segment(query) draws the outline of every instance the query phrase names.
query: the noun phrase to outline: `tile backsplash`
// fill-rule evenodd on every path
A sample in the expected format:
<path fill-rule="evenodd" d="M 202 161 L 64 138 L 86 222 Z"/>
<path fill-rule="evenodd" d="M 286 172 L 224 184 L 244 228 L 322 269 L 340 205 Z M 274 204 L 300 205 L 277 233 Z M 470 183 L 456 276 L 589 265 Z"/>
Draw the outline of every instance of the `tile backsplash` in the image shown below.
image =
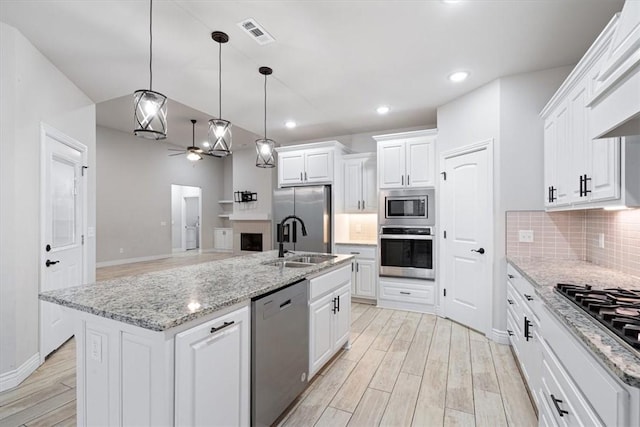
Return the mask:
<path fill-rule="evenodd" d="M 640 209 L 617 211 L 596 210 L 590 210 L 559 212 L 529 211 L 516 211 L 506 212 L 506 247 L 508 256 L 533 257 L 548 257 L 558 259 L 575 259 L 587 261 L 640 277 Z M 519 230 L 533 230 L 533 242 L 519 242 Z"/>

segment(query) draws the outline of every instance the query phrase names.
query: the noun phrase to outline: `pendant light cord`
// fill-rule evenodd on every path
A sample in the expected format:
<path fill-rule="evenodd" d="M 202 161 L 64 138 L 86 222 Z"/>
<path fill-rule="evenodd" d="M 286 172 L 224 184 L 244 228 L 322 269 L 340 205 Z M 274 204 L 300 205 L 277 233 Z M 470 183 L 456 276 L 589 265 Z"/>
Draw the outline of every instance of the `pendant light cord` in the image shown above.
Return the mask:
<path fill-rule="evenodd" d="M 153 13 L 152 15 L 153 7 L 153 0 L 150 0 L 150 23 L 149 27 L 150 37 L 150 47 L 149 64 L 150 78 L 149 89 L 151 92 L 152 88 L 152 78 L 153 80 L 152 71 L 152 48 L 153 40 L 152 29 L 152 25 Z"/>
<path fill-rule="evenodd" d="M 264 117 L 264 139 L 267 140 L 267 76 L 265 73 L 264 90 L 264 112 L 265 110 Z"/>
<path fill-rule="evenodd" d="M 221 108 L 221 102 L 222 94 L 221 89 L 222 85 L 221 70 L 221 49 L 222 43 L 218 41 L 219 47 L 219 97 L 219 118 L 222 119 Z"/>

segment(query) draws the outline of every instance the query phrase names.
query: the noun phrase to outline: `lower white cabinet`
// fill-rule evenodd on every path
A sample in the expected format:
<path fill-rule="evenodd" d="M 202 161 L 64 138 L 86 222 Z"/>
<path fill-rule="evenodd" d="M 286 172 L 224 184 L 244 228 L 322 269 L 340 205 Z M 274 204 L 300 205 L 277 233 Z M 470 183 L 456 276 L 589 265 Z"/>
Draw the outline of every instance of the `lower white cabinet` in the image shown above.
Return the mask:
<path fill-rule="evenodd" d="M 176 335 L 175 342 L 175 421 L 176 425 L 244 426 L 249 424 L 250 354 L 250 330 L 249 311 L 246 307 Z"/>
<path fill-rule="evenodd" d="M 436 291 L 436 282 L 432 280 L 406 279 L 405 278 L 385 277 L 381 276 L 379 279 L 379 284 L 378 307 L 405 310 L 427 313 L 435 313 Z"/>
<path fill-rule="evenodd" d="M 309 281 L 310 287 L 309 355 L 309 379 L 344 345 L 348 342 L 351 313 L 351 273 L 349 265 Z"/>
<path fill-rule="evenodd" d="M 378 280 L 376 252 L 377 252 L 377 246 L 336 244 L 336 253 L 354 255 L 354 260 L 352 264 L 352 282 L 351 293 L 353 297 L 375 300 L 377 296 L 377 284 Z"/>
<path fill-rule="evenodd" d="M 233 251 L 233 228 L 214 228 L 214 249 L 221 251 Z"/>

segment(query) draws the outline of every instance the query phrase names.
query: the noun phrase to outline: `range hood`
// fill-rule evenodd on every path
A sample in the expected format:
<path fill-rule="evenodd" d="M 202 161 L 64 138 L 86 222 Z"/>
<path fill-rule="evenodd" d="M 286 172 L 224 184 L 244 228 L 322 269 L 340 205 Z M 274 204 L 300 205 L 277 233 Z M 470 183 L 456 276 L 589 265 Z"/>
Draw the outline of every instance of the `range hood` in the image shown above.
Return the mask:
<path fill-rule="evenodd" d="M 590 117 L 590 138 L 604 138 L 620 136 L 640 135 L 640 1 L 627 0 L 621 12 L 617 28 L 610 44 L 603 66 L 598 75 L 595 82 L 594 92 L 587 105 L 591 108 Z"/>

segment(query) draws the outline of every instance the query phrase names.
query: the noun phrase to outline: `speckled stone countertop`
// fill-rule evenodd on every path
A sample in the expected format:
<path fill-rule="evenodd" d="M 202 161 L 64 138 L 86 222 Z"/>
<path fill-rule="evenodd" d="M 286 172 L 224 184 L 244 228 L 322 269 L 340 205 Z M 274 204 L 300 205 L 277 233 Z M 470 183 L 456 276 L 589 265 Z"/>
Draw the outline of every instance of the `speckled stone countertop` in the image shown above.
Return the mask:
<path fill-rule="evenodd" d="M 565 283 L 582 285 L 588 284 L 597 289 L 616 287 L 640 290 L 640 278 L 605 268 L 583 261 L 576 261 L 535 258 L 509 258 L 508 261 L 534 286 L 535 290 L 544 302 L 559 319 L 573 331 L 575 335 L 591 349 L 593 354 L 601 360 L 625 383 L 635 387 L 640 387 L 640 352 L 635 351 L 624 345 L 610 332 L 554 290 L 556 283 Z"/>
<path fill-rule="evenodd" d="M 243 256 L 104 281 L 76 287 L 41 293 L 39 299 L 155 331 L 163 331 L 261 295 L 336 266 L 349 263 L 353 255 L 338 255 L 330 261 L 303 268 L 282 268 L 262 263 L 277 260 L 277 250 Z M 301 252 L 294 255 L 288 254 L 287 258 L 298 256 Z"/>

